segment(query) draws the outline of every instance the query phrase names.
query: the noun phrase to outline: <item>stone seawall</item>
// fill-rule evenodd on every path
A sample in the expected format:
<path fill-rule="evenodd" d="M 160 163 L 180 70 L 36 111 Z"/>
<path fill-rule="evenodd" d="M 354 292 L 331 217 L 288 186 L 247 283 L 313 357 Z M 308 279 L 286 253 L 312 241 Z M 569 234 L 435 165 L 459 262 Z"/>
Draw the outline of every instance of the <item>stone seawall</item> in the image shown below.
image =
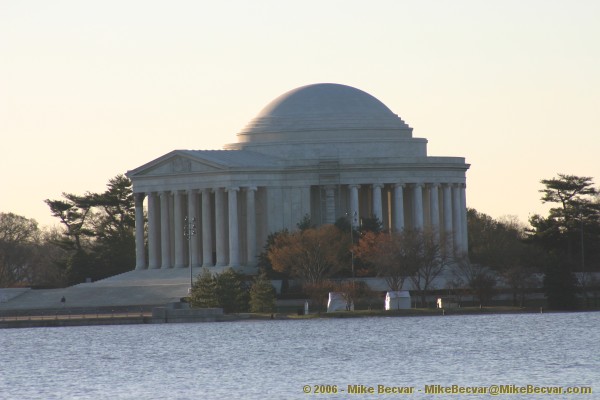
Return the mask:
<path fill-rule="evenodd" d="M 152 323 L 180 323 L 203 322 L 208 322 L 221 321 L 226 319 L 222 308 L 206 308 L 196 309 L 184 308 L 180 309 L 167 307 L 158 307 L 153 309 L 152 316 Z"/>
<path fill-rule="evenodd" d="M 185 308 L 175 308 L 173 304 L 164 307 L 154 307 L 151 312 L 132 313 L 128 312 L 117 313 L 113 312 L 103 313 L 74 314 L 69 310 L 63 310 L 63 312 L 52 315 L 31 313 L 25 314 L 17 314 L 9 316 L 0 315 L 0 329 L 5 328 L 63 327 L 76 326 L 115 325 L 144 324 L 183 323 L 229 321 L 241 318 L 238 316 L 224 315 L 222 308 L 193 309 Z"/>
<path fill-rule="evenodd" d="M 151 323 L 151 317 L 137 317 L 125 317 L 103 318 L 67 318 L 45 319 L 17 319 L 13 320 L 7 319 L 0 321 L 0 329 L 7 328 L 25 328 L 48 327 L 62 327 L 85 326 L 114 325 L 146 324 Z"/>

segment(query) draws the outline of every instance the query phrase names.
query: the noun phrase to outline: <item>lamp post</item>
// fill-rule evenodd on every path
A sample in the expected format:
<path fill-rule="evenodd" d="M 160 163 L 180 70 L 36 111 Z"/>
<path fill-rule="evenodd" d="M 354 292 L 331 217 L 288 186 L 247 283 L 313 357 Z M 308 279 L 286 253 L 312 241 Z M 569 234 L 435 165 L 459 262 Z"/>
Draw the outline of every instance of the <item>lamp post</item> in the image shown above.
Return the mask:
<path fill-rule="evenodd" d="M 196 229 L 196 219 L 194 216 L 191 220 L 186 216 L 184 219 L 184 235 L 188 242 L 189 265 L 190 271 L 190 296 L 193 286 L 193 282 L 192 261 L 192 255 L 191 240 L 194 235 L 195 237 L 197 232 Z"/>
<path fill-rule="evenodd" d="M 586 303 L 584 307 L 587 307 L 587 298 L 586 277 L 585 270 L 584 247 L 584 220 L 583 213 L 581 209 L 581 204 L 578 210 L 579 211 L 580 227 L 581 254 L 581 283 L 583 291 L 583 295 L 585 303 Z"/>

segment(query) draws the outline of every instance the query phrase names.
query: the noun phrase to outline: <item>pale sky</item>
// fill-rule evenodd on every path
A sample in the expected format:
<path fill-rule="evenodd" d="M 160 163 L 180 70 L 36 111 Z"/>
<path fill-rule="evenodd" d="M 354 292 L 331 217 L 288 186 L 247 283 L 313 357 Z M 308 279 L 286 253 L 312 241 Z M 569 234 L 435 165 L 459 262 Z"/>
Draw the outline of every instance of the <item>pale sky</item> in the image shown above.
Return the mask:
<path fill-rule="evenodd" d="M 354 86 L 378 98 L 412 127 L 414 136 L 428 138 L 429 156 L 464 156 L 471 167 L 467 174 L 467 205 L 496 218 L 513 214 L 525 223 L 530 214 L 547 212 L 540 200 L 540 180 L 562 173 L 590 176 L 600 185 L 600 0 L 404 1 L 285 1 L 277 0 L 197 1 L 162 1 L 0 0 L 0 212 L 12 212 L 37 220 L 42 226 L 56 223 L 43 199 L 58 199 L 62 192 L 104 191 L 107 180 L 176 149 L 216 149 L 236 141 L 235 134 L 270 101 L 288 90 L 311 83 L 330 82 Z"/>

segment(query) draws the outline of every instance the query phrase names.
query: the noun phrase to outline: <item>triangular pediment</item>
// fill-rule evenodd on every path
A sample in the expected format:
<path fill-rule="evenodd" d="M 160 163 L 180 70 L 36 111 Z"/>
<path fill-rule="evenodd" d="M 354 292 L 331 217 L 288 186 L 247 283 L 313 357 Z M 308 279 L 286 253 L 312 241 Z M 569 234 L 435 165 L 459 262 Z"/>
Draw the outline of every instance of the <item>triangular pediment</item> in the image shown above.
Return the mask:
<path fill-rule="evenodd" d="M 155 176 L 181 174 L 185 174 L 203 172 L 217 172 L 228 168 L 227 166 L 197 157 L 191 156 L 183 152 L 175 151 L 163 156 L 128 173 L 129 176 Z"/>

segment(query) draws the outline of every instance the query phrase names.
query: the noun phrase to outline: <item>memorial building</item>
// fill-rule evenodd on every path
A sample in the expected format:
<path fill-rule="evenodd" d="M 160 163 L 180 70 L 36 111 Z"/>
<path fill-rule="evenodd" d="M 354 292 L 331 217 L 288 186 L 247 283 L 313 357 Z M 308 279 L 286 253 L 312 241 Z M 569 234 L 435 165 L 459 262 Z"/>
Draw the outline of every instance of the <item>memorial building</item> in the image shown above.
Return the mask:
<path fill-rule="evenodd" d="M 343 85 L 326 83 L 304 86 L 285 93 L 272 101 L 237 134 L 237 142 L 224 146 L 223 150 L 175 150 L 126 173 L 133 183 L 136 221 L 136 269 L 178 268 L 193 267 L 232 267 L 240 271 L 252 273 L 269 234 L 284 229 L 293 230 L 307 214 L 316 225 L 334 223 L 339 217 L 348 217 L 353 225 L 359 225 L 364 217 L 378 217 L 386 230 L 432 229 L 439 239 L 449 243 L 455 253 L 465 253 L 467 249 L 465 174 L 469 166 L 462 157 L 427 156 L 427 139 L 413 137 L 412 128 L 375 97 L 358 89 Z M 147 230 L 147 249 L 144 238 Z"/>

